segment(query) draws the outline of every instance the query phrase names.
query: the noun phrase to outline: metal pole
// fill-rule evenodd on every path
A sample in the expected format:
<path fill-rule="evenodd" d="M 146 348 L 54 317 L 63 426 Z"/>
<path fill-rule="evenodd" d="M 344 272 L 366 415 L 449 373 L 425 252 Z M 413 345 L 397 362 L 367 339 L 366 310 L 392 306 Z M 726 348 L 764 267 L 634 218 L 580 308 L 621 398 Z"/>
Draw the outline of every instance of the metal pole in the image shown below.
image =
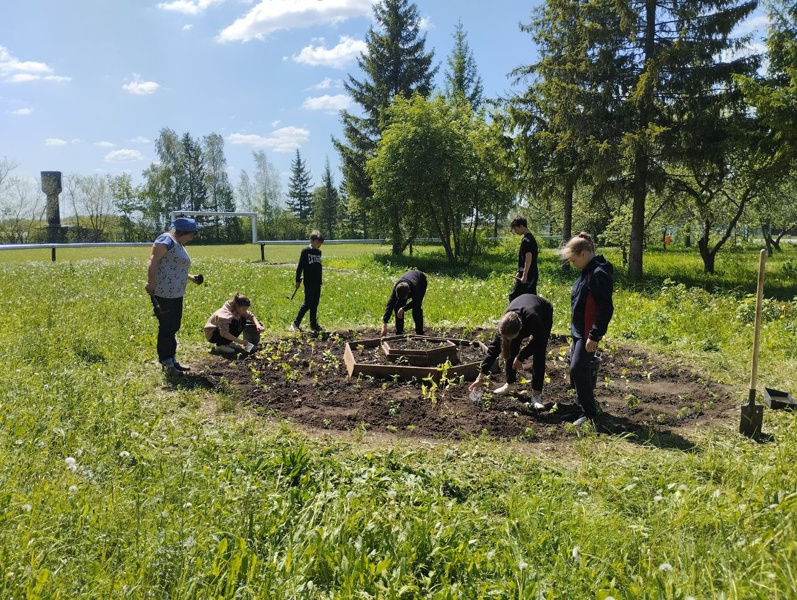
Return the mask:
<path fill-rule="evenodd" d="M 56 247 L 53 246 L 51 249 L 51 261 L 54 262 L 56 261 Z"/>

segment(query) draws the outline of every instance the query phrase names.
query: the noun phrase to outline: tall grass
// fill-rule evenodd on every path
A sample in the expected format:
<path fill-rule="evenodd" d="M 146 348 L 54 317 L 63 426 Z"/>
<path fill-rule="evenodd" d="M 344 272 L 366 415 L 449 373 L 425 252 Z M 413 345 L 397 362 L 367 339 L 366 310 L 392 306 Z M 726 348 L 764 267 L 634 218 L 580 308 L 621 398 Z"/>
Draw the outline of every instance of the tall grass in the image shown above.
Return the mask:
<path fill-rule="evenodd" d="M 100 259 L 31 262 L 10 261 L 0 265 L 2 392 L 0 399 L 0 597 L 340 598 L 792 598 L 795 583 L 797 482 L 792 469 L 797 453 L 797 423 L 792 415 L 767 411 L 765 428 L 776 441 L 758 445 L 724 429 L 691 434 L 698 446 L 691 452 L 655 448 L 604 436 L 574 436 L 564 456 L 546 454 L 535 444 L 474 439 L 454 446 L 307 436 L 288 425 L 228 402 L 236 392 L 173 387 L 154 365 L 155 323 L 143 292 L 145 249 L 119 249 Z M 748 277 L 757 259 L 752 252 L 739 257 L 739 276 L 709 292 L 691 281 L 703 279 L 695 265 L 686 267 L 671 253 L 646 257 L 652 276 L 641 285 L 628 286 L 619 275 L 609 342 L 632 342 L 669 354 L 731 383 L 744 395 L 752 334 Z M 505 266 L 511 247 L 484 258 L 471 269 L 448 273 L 435 250 L 421 249 L 411 258 L 397 261 L 366 248 L 324 247 L 326 274 L 319 319 L 329 328 L 376 326 L 392 283 L 409 263 L 431 273 L 426 312 L 431 325 L 486 326 L 503 311 L 510 284 Z M 264 266 L 235 254 L 241 250 L 196 248 L 189 250 L 209 284 L 189 287 L 180 345 L 181 358 L 196 359 L 205 351 L 200 330 L 207 316 L 237 290 L 249 294 L 270 335 L 280 335 L 299 304 L 287 300 L 294 279 L 292 266 Z M 768 300 L 759 381 L 795 391 L 795 283 L 773 271 L 770 281 L 793 294 Z M 557 332 L 567 331 L 570 275 L 561 275 L 554 255 L 543 256 L 540 292 L 555 303 Z M 299 248 L 276 250 L 272 263 L 292 263 Z"/>

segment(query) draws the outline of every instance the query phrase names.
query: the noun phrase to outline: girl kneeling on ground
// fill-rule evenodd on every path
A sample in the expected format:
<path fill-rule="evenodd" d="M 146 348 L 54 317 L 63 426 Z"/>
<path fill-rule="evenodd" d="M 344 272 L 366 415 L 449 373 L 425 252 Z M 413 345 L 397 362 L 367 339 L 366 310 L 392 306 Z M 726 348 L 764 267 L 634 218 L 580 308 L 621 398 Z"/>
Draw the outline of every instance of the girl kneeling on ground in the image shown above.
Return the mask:
<path fill-rule="evenodd" d="M 573 285 L 571 293 L 571 325 L 572 347 L 569 367 L 572 381 L 576 391 L 576 401 L 582 413 L 573 423 L 578 427 L 595 417 L 597 412 L 590 369 L 599 342 L 605 334 L 613 314 L 613 265 L 601 255 L 596 255 L 596 246 L 590 234 L 582 232 L 564 245 L 559 251 L 560 256 L 581 271 L 581 276 Z"/>
<path fill-rule="evenodd" d="M 498 323 L 497 332 L 480 367 L 480 372 L 476 380 L 468 389 L 472 392 L 477 390 L 500 354 L 505 362 L 506 383 L 493 391 L 495 395 L 509 394 L 515 390 L 517 371 L 522 369 L 522 362 L 533 355 L 532 370 L 532 394 L 531 403 L 534 409 L 539 410 L 544 408 L 541 398 L 545 373 L 546 350 L 553 323 L 553 308 L 550 302 L 544 298 L 533 294 L 524 294 L 512 300 L 503 316 Z M 531 341 L 521 350 L 523 340 L 530 337 Z"/>
<path fill-rule="evenodd" d="M 225 354 L 234 354 L 246 347 L 249 342 L 256 344 L 259 340 L 259 334 L 265 329 L 250 310 L 251 302 L 249 298 L 236 292 L 235 297 L 228 301 L 219 309 L 212 314 L 205 325 L 204 330 L 206 338 L 210 342 L 216 344 L 213 350 Z M 256 339 L 246 334 L 244 340 L 237 337 L 242 334 L 247 326 L 253 326 L 257 332 Z"/>

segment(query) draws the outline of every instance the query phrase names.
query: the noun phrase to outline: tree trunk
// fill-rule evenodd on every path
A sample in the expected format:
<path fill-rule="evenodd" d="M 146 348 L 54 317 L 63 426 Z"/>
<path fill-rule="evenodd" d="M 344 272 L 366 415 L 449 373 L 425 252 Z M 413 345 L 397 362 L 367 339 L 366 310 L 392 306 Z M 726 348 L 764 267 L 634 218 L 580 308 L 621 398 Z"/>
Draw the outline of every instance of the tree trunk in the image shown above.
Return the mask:
<path fill-rule="evenodd" d="M 636 153 L 634 178 L 631 229 L 629 252 L 628 274 L 630 279 L 640 279 L 643 274 L 643 259 L 645 218 L 645 206 L 647 187 L 648 161 L 647 153 L 639 148 Z"/>
<path fill-rule="evenodd" d="M 402 255 L 405 246 L 402 242 L 402 239 L 399 217 L 397 212 L 391 216 L 392 246 L 392 255 Z"/>
<path fill-rule="evenodd" d="M 762 235 L 764 239 L 766 245 L 767 253 L 768 257 L 772 257 L 773 253 L 773 241 L 770 226 L 765 223 L 761 224 Z"/>
<path fill-rule="evenodd" d="M 716 251 L 709 250 L 710 232 L 711 226 L 710 222 L 706 221 L 704 227 L 703 235 L 698 239 L 697 243 L 704 266 L 704 272 L 708 274 L 714 274 L 715 270 L 715 263 Z"/>
<path fill-rule="evenodd" d="M 687 226 L 685 233 L 684 242 L 684 246 L 687 247 L 691 247 L 691 227 Z"/>
<path fill-rule="evenodd" d="M 642 145 L 635 150 L 632 213 L 628 272 L 630 279 L 640 279 L 643 274 L 643 262 L 645 219 L 645 209 L 649 169 L 649 159 L 648 152 Z M 645 0 L 645 24 L 644 63 L 642 78 L 652 78 L 650 63 L 656 58 L 656 47 L 655 40 L 657 23 L 656 16 L 657 5 L 655 0 Z M 654 87 L 653 83 L 642 80 L 644 88 L 640 106 L 638 127 L 640 132 L 647 130 L 651 121 Z"/>
<path fill-rule="evenodd" d="M 564 199 L 564 209 L 562 229 L 562 235 L 563 243 L 567 243 L 572 237 L 572 222 L 573 200 L 575 181 L 575 177 L 571 175 L 565 180 Z M 566 273 L 570 271 L 571 266 L 569 261 L 563 261 L 562 270 Z"/>

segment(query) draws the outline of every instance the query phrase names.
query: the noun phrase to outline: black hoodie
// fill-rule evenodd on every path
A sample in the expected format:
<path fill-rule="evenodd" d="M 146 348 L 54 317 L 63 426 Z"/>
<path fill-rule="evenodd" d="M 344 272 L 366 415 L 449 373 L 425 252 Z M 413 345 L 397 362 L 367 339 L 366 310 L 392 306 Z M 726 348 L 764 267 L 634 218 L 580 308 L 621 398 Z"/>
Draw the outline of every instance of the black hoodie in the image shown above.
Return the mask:
<path fill-rule="evenodd" d="M 404 308 L 405 312 L 421 306 L 427 289 L 427 278 L 425 274 L 418 270 L 410 270 L 405 272 L 394 286 L 390 297 L 386 305 L 382 321 L 388 323 L 393 312 L 400 308 Z M 410 291 L 409 297 L 405 299 L 398 298 L 396 288 L 400 282 L 405 282 L 409 285 Z"/>
<path fill-rule="evenodd" d="M 580 277 L 573 285 L 571 295 L 571 334 L 573 338 L 583 339 L 588 338 L 598 342 L 606 333 L 608 326 L 613 314 L 613 303 L 612 299 L 613 285 L 613 265 L 601 255 L 596 255 L 587 265 L 582 272 Z"/>

